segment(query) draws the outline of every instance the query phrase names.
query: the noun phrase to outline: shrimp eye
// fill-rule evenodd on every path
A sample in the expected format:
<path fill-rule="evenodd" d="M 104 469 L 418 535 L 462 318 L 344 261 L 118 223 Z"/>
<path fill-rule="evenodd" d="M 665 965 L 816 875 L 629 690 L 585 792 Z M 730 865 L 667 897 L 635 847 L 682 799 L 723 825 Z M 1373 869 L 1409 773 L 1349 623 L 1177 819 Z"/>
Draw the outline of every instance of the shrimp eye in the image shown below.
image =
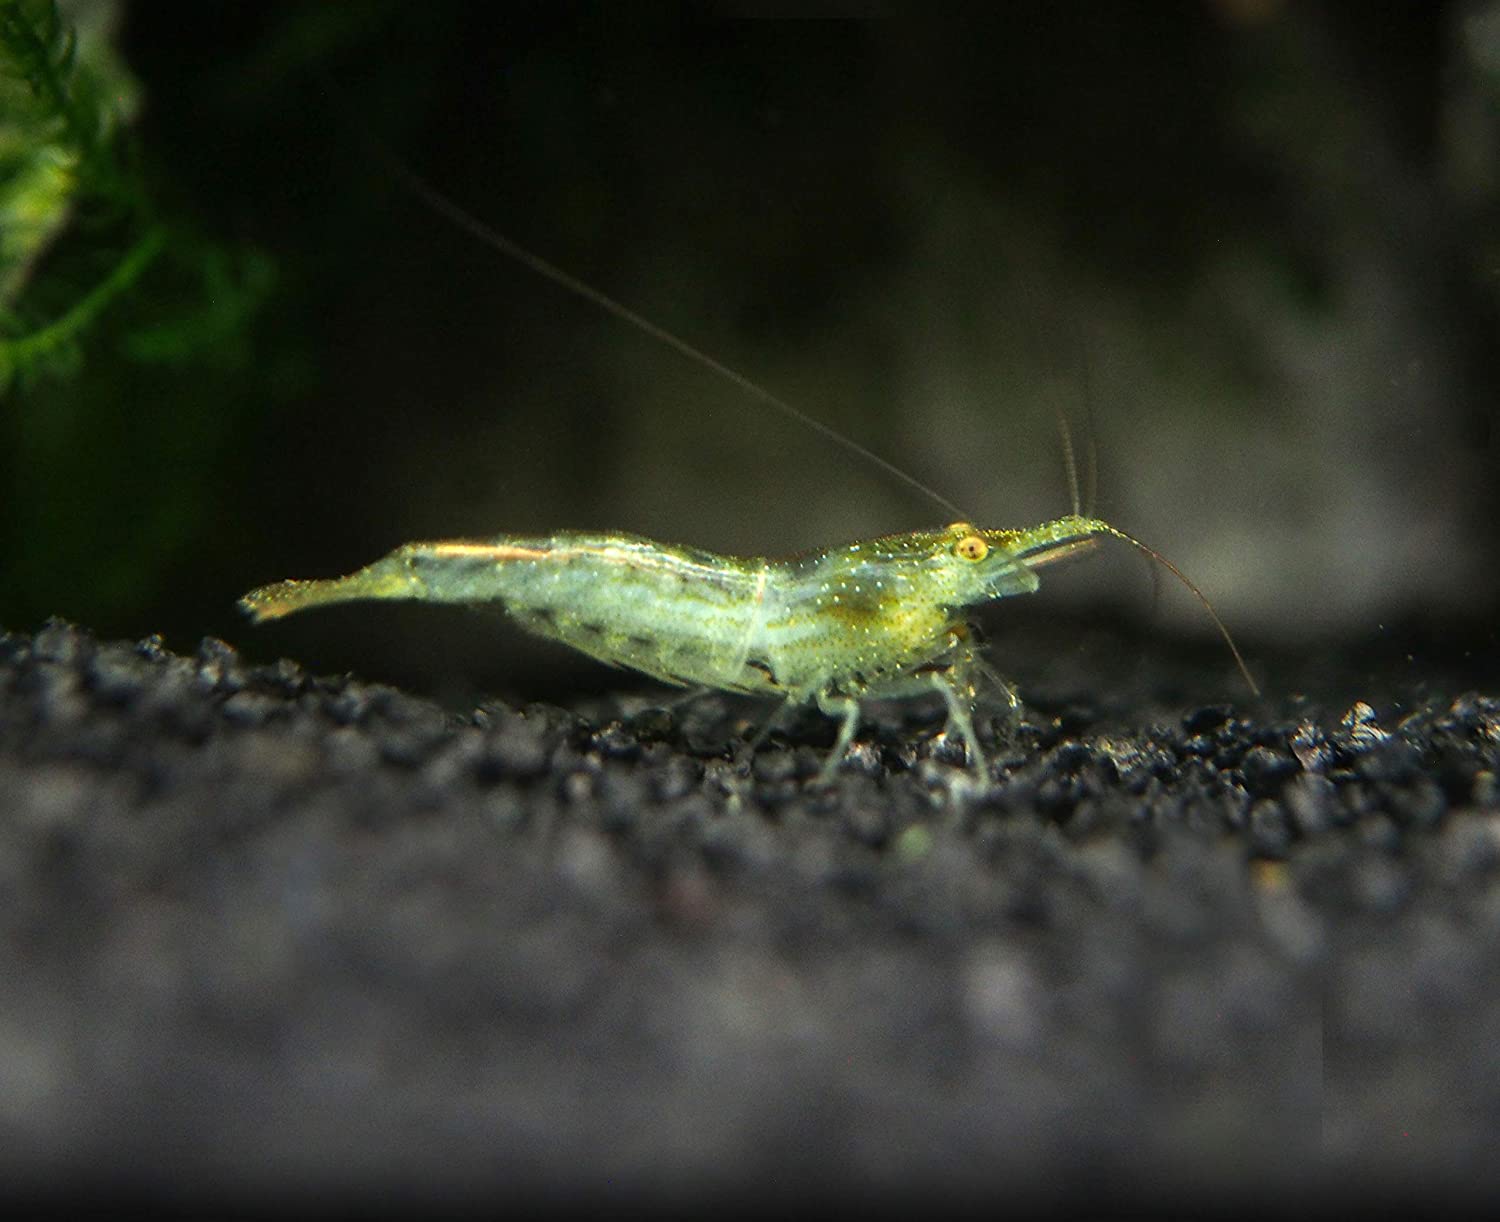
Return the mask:
<path fill-rule="evenodd" d="M 970 534 L 956 544 L 955 550 L 958 555 L 970 561 L 978 561 L 984 559 L 990 549 L 984 539 L 976 534 Z"/>

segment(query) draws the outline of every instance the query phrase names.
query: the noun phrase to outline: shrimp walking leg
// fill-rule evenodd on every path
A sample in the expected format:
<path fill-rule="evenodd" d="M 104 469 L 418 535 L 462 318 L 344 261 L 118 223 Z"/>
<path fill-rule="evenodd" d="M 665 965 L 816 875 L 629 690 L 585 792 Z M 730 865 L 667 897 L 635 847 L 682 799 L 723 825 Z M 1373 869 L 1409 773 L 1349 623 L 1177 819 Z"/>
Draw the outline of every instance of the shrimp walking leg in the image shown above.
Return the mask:
<path fill-rule="evenodd" d="M 842 721 L 833 747 L 818 777 L 818 784 L 831 784 L 857 730 L 860 712 L 858 700 L 852 697 L 840 696 L 824 693 L 817 696 L 817 704 L 820 711 L 831 717 L 841 717 Z"/>
<path fill-rule="evenodd" d="M 790 696 L 775 707 L 746 745 L 751 757 L 764 744 L 774 730 L 789 712 L 797 707 L 800 702 Z"/>
<path fill-rule="evenodd" d="M 965 744 L 969 763 L 982 776 L 988 776 L 988 765 L 973 723 L 970 707 L 960 695 L 950 680 L 938 674 L 932 674 L 933 685 L 941 694 L 947 706 L 949 727 L 956 727 Z"/>

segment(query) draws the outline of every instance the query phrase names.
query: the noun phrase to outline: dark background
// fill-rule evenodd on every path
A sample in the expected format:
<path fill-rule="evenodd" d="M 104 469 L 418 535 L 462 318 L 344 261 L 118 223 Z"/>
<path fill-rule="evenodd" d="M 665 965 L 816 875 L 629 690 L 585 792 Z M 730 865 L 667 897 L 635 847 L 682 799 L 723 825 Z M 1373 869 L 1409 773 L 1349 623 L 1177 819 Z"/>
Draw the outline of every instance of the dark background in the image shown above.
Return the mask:
<path fill-rule="evenodd" d="M 4 411 L 2 624 L 26 630 L 59 613 L 109 636 L 159 633 L 180 649 L 211 632 L 265 658 L 288 652 L 321 672 L 348 669 L 462 703 L 487 690 L 531 698 L 610 685 L 609 672 L 461 610 L 355 606 L 252 632 L 233 611 L 236 596 L 273 578 L 344 573 L 408 539 L 606 527 L 742 553 L 778 553 L 937 522 L 947 514 L 670 351 L 483 247 L 414 200 L 370 137 L 477 216 L 926 480 L 987 525 L 1023 525 L 1067 510 L 1054 411 L 1094 421 L 1101 462 L 1100 513 L 1173 557 L 1209 593 L 1272 689 L 1296 684 L 1308 656 L 1380 654 L 1472 668 L 1476 684 L 1495 674 L 1496 450 L 1500 18 L 1484 4 L 1292 5 L 1225 1 L 1152 5 L 1008 4 L 987 24 L 745 20 L 729 5 L 685 21 L 618 17 L 610 6 L 139 4 L 124 8 L 114 41 L 140 86 L 139 157 L 164 214 L 224 253 L 224 310 L 249 302 L 217 340 L 181 360 L 141 360 L 127 301 L 90 336 L 80 373 L 18 388 Z M 1156 609 L 1136 557 L 1118 555 L 1049 576 L 1043 594 L 990 615 L 1000 668 L 1023 678 L 1046 663 L 1030 623 L 1090 624 L 1123 619 L 1211 644 L 1211 626 L 1181 590 L 1166 587 Z M 166 270 L 143 281 L 142 298 L 178 291 Z"/>

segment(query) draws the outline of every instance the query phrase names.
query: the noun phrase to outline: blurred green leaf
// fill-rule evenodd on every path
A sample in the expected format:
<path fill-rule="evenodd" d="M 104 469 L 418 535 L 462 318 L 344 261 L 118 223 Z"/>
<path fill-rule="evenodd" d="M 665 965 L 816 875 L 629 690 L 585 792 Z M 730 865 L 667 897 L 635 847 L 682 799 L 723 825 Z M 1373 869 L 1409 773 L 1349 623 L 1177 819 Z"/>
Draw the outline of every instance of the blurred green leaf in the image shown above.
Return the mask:
<path fill-rule="evenodd" d="M 173 567 L 211 531 L 211 498 L 249 401 L 235 382 L 254 350 L 250 332 L 277 279 L 275 264 L 261 251 L 204 234 L 195 221 L 156 204 L 178 181 L 171 165 L 148 165 L 129 141 L 139 88 L 117 58 L 112 42 L 121 6 L 111 0 L 0 0 L 0 403 L 0 586 L 12 614 L 45 615 L 56 609 L 100 622 L 159 597 Z"/>

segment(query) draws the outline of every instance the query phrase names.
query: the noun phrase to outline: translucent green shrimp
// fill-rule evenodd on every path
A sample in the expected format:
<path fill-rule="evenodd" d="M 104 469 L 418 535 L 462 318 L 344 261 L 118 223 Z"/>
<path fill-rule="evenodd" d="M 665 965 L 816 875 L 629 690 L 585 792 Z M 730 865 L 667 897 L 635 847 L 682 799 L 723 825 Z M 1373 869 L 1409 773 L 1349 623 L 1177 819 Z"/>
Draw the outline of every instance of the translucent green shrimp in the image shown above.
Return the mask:
<path fill-rule="evenodd" d="M 1252 692 L 1259 692 L 1227 630 L 1201 592 L 1165 558 L 1118 528 L 1081 512 L 1077 475 L 1065 420 L 1062 435 L 1074 512 L 1025 530 L 985 530 L 962 519 L 942 529 L 892 535 L 781 559 L 731 557 L 628 535 L 564 532 L 542 537 L 500 536 L 489 540 L 409 543 L 346 578 L 275 583 L 245 595 L 239 606 L 258 623 L 324 604 L 376 599 L 500 606 L 525 628 L 613 665 L 628 667 L 670 684 L 780 697 L 788 704 L 812 704 L 841 721 L 836 742 L 823 770 L 824 781 L 833 774 L 857 731 L 862 701 L 940 694 L 977 770 L 986 770 L 972 716 L 983 666 L 966 618 L 971 608 L 999 598 L 1036 591 L 1040 567 L 1093 546 L 1101 534 L 1124 540 L 1164 566 L 1193 592 L 1222 634 Z M 481 241 L 729 380 L 753 397 L 851 450 L 957 515 L 963 512 L 912 476 L 618 302 L 497 233 L 432 188 L 376 142 L 376 150 L 403 183 L 434 210 Z"/>
<path fill-rule="evenodd" d="M 939 530 L 885 536 L 783 559 L 730 557 L 626 535 L 580 533 L 407 544 L 350 576 L 326 580 L 286 581 L 252 591 L 239 604 L 257 622 L 332 603 L 377 599 L 502 606 L 520 625 L 607 663 L 628 667 L 665 682 L 810 703 L 842 722 L 822 777 L 831 777 L 857 730 L 862 700 L 940 694 L 976 768 L 985 771 L 984 757 L 972 719 L 981 665 L 965 616 L 976 605 L 1039 588 L 1037 568 L 1092 546 L 1099 535 L 1119 537 L 1166 561 L 1104 521 L 1072 515 L 1025 530 L 981 530 L 963 521 Z M 1253 689 L 1234 644 L 1209 607 Z"/>

